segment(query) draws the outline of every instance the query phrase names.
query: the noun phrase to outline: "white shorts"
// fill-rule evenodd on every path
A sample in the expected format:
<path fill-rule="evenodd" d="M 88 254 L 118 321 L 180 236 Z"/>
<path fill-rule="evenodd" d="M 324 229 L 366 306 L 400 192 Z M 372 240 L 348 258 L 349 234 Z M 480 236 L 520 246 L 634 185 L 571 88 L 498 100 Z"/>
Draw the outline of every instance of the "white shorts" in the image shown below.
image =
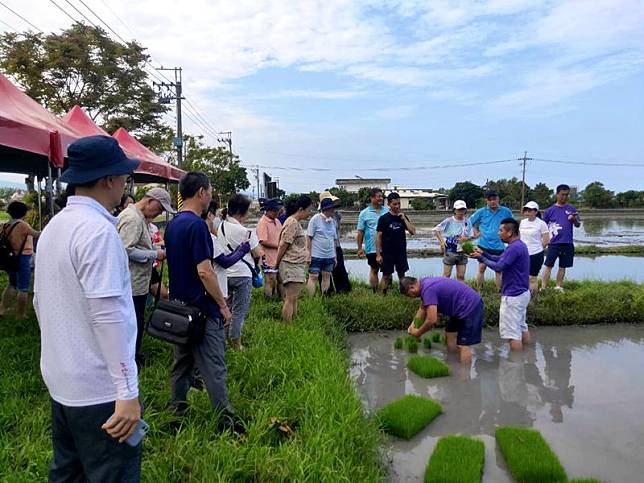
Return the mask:
<path fill-rule="evenodd" d="M 526 315 L 527 307 L 530 301 L 531 297 L 530 291 L 528 290 L 517 296 L 502 296 L 501 300 L 499 326 L 500 335 L 502 339 L 522 340 L 522 333 L 528 331 L 528 327 L 526 321 Z"/>

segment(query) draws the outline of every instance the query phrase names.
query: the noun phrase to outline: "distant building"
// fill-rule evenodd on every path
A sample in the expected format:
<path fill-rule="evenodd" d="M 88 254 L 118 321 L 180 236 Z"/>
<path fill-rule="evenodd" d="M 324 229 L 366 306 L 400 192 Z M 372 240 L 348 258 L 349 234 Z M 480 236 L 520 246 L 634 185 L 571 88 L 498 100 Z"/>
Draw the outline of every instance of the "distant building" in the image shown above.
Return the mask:
<path fill-rule="evenodd" d="M 404 210 L 413 209 L 411 205 L 412 200 L 417 199 L 427 199 L 436 210 L 449 210 L 451 207 L 447 194 L 436 192 L 430 189 L 424 189 L 402 188 L 394 185 L 393 189 L 385 191 L 385 196 L 392 192 L 392 191 L 398 193 L 401 199 L 401 209 Z"/>
<path fill-rule="evenodd" d="M 354 178 L 340 179 L 336 179 L 335 182 L 338 187 L 352 193 L 357 193 L 362 188 L 367 188 L 378 187 L 384 190 L 386 190 L 391 182 L 391 179 L 387 178 L 362 178 L 357 176 Z"/>

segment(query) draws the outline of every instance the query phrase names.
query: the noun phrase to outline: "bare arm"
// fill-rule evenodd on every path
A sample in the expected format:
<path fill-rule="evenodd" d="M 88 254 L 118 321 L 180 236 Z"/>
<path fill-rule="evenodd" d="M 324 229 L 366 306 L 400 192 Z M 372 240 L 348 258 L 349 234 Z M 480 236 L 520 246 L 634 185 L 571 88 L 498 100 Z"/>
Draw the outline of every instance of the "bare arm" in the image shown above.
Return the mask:
<path fill-rule="evenodd" d="M 364 231 L 362 230 L 358 230 L 357 237 L 357 244 L 358 256 L 363 256 L 364 252 L 363 251 Z"/>
<path fill-rule="evenodd" d="M 380 231 L 377 232 L 376 243 L 376 253 L 377 257 L 381 255 L 382 239 L 382 232 Z"/>
<path fill-rule="evenodd" d="M 431 330 L 436 323 L 438 319 L 438 314 L 437 305 L 430 305 L 426 307 L 421 307 L 416 314 L 417 316 L 421 315 L 422 317 L 424 311 L 424 322 L 421 327 L 416 329 L 413 322 L 408 329 L 408 333 L 413 336 L 419 337 Z"/>
<path fill-rule="evenodd" d="M 547 232 L 542 235 L 542 245 L 544 249 L 548 246 L 550 240 L 550 236 L 548 232 Z"/>
<path fill-rule="evenodd" d="M 279 244 L 268 242 L 270 241 L 264 240 L 260 240 L 259 242 L 264 248 L 273 249 L 277 249 L 279 248 Z"/>
<path fill-rule="evenodd" d="M 415 226 L 408 217 L 404 214 L 403 213 L 402 218 L 405 224 L 407 230 L 412 236 L 416 234 L 416 230 Z"/>
<path fill-rule="evenodd" d="M 278 267 L 282 259 L 290 245 L 291 244 L 283 240 L 281 240 L 278 248 L 277 261 L 277 265 Z"/>

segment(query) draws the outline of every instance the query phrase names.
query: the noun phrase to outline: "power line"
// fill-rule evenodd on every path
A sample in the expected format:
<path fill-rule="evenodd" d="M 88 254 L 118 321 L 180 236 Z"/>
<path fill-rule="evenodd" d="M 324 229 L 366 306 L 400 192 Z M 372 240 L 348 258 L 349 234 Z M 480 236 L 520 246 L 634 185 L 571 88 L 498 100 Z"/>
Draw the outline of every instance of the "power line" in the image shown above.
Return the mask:
<path fill-rule="evenodd" d="M 17 29 L 9 24 L 1 20 L 0 19 L 0 24 L 2 24 L 9 28 L 10 29 L 16 32 L 19 32 L 18 29 Z"/>
<path fill-rule="evenodd" d="M 593 166 L 616 167 L 644 167 L 644 164 L 632 163 L 621 163 L 599 162 L 593 162 L 573 161 L 553 160 L 549 159 L 533 158 L 534 161 L 561 164 L 565 164 L 582 165 Z"/>
<path fill-rule="evenodd" d="M 105 0 L 101 0 L 101 2 L 128 31 L 129 31 L 133 38 L 137 37 L 136 36 L 132 30 L 130 28 L 116 13 L 109 5 Z"/>
<path fill-rule="evenodd" d="M 68 0 L 65 0 L 65 2 L 69 5 L 79 14 L 94 27 L 97 28 L 99 27 L 93 22 L 82 12 L 74 5 Z"/>
<path fill-rule="evenodd" d="M 517 161 L 514 159 L 507 159 L 505 160 L 500 160 L 479 162 L 453 163 L 442 165 L 414 166 L 404 167 L 397 166 L 387 167 L 360 168 L 361 171 L 376 171 L 380 172 L 399 171 L 416 171 L 436 169 L 443 169 L 474 166 L 507 163 Z M 354 171 L 356 167 L 341 168 L 316 168 L 296 166 L 277 166 L 259 165 L 259 167 L 264 169 L 300 171 L 304 172 L 309 171 L 326 172 L 349 171 Z M 257 165 L 243 165 L 246 167 L 257 167 Z"/>
<path fill-rule="evenodd" d="M 75 23 L 79 23 L 78 20 L 77 20 L 64 9 L 53 0 L 51 0 L 49 1 L 53 4 L 60 10 Z"/>
<path fill-rule="evenodd" d="M 43 31 L 28 20 L 26 18 L 19 14 L 4 3 L 0 0 L 0 5 L 1 5 L 29 25 L 39 32 L 43 33 Z"/>

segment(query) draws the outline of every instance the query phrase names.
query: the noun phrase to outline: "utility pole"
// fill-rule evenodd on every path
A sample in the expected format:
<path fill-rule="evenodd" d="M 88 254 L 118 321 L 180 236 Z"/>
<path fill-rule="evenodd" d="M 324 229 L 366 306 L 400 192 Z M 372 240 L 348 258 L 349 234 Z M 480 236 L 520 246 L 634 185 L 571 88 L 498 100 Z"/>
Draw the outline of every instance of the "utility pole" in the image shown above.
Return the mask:
<path fill-rule="evenodd" d="M 255 168 L 255 174 L 257 186 L 257 199 L 259 200 L 261 196 L 260 187 L 260 168 L 258 164 Z"/>
<path fill-rule="evenodd" d="M 175 82 L 153 82 L 153 85 L 159 89 L 159 101 L 163 104 L 170 104 L 172 100 L 176 101 L 176 113 L 177 121 L 176 136 L 174 140 L 174 145 L 176 149 L 178 166 L 182 169 L 184 168 L 183 155 L 182 113 L 181 102 L 184 98 L 182 95 L 182 67 L 166 68 L 161 67 L 155 70 L 162 71 L 173 71 L 175 76 Z"/>
<path fill-rule="evenodd" d="M 521 158 L 516 158 L 521 161 L 522 161 L 522 175 L 521 198 L 521 205 L 520 209 L 522 209 L 525 203 L 525 180 L 526 164 L 528 160 L 532 160 L 534 158 L 531 158 L 527 157 L 527 151 L 524 151 L 524 156 Z"/>
<path fill-rule="evenodd" d="M 223 136 L 216 138 L 218 142 L 227 144 L 232 160 L 232 152 L 233 154 L 232 145 L 232 131 L 228 131 L 224 132 L 218 132 L 217 134 Z"/>

